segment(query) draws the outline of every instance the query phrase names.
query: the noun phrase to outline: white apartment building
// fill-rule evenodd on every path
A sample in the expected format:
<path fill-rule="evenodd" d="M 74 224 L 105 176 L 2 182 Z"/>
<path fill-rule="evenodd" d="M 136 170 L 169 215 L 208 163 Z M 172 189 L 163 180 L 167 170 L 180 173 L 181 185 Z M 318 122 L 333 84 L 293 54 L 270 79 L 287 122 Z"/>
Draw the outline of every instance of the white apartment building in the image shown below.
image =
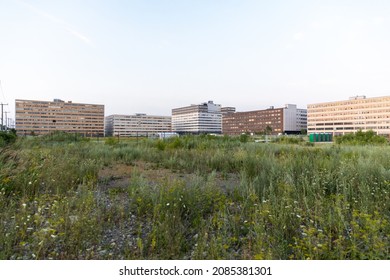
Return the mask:
<path fill-rule="evenodd" d="M 190 105 L 190 106 L 172 109 L 172 131 L 179 133 L 189 133 L 193 134 L 206 133 L 215 133 L 220 134 L 222 131 L 222 118 L 221 105 L 212 103 L 214 101 L 208 101 L 207 103 L 203 103 L 198 105 Z"/>
<path fill-rule="evenodd" d="M 293 133 L 300 132 L 303 130 L 307 130 L 307 110 L 305 109 L 298 109 L 296 104 L 286 104 L 284 108 L 283 109 L 283 129 L 285 133 Z"/>
<path fill-rule="evenodd" d="M 158 133 L 171 132 L 171 116 L 158 116 L 142 114 L 128 115 L 120 115 L 116 114 L 105 117 L 105 136 L 118 136 L 122 137 L 141 136 L 149 136 L 158 135 Z"/>
<path fill-rule="evenodd" d="M 331 102 L 312 104 L 308 104 L 308 133 L 331 133 L 334 135 L 343 135 L 347 133 L 353 133 L 359 130 L 365 131 L 370 130 L 374 130 L 378 135 L 390 136 L 390 96 L 370 98 L 366 98 L 365 96 L 355 96 L 347 100 Z"/>

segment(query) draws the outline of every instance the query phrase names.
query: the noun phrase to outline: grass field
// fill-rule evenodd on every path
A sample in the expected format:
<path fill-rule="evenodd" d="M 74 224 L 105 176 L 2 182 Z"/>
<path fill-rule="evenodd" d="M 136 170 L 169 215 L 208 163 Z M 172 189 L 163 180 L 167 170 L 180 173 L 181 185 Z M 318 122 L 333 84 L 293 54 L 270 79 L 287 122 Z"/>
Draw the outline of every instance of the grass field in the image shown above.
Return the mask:
<path fill-rule="evenodd" d="M 272 143 L 241 143 L 238 138 L 197 136 L 162 140 L 143 139 L 132 141 L 109 139 L 99 141 L 78 139 L 34 138 L 18 139 L 15 143 L 0 148 L 0 259 L 390 259 L 390 147 L 386 145 L 378 146 L 344 146 L 336 145 L 306 146 L 303 141 L 296 144 Z"/>

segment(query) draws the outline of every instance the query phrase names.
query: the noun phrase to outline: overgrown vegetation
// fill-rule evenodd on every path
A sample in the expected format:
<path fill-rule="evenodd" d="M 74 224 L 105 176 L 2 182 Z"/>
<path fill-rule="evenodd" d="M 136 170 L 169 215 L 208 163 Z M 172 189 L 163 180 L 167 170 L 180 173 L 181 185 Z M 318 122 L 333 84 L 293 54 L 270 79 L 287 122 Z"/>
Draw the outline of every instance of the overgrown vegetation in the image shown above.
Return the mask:
<path fill-rule="evenodd" d="M 273 139 L 272 138 L 272 142 L 276 143 L 291 144 L 303 144 L 305 142 L 302 136 L 280 136 L 282 137 L 277 137 Z"/>
<path fill-rule="evenodd" d="M 386 146 L 370 147 L 335 146 L 308 147 L 300 145 L 272 144 L 247 143 L 239 138 L 205 136 L 189 136 L 163 140 L 142 139 L 138 142 L 121 140 L 93 141 L 64 141 L 52 138 L 46 142 L 41 138 L 23 138 L 0 149 L 0 259 L 390 259 L 390 148 Z"/>
<path fill-rule="evenodd" d="M 366 132 L 364 132 L 360 130 L 359 132 L 347 134 L 340 136 L 335 137 L 336 142 L 337 144 L 356 145 L 383 145 L 388 143 L 387 139 L 385 137 L 377 135 L 374 131 L 370 130 Z"/>
<path fill-rule="evenodd" d="M 11 143 L 14 143 L 16 140 L 16 132 L 13 128 L 13 130 L 7 131 L 0 131 L 0 147 L 2 147 Z"/>

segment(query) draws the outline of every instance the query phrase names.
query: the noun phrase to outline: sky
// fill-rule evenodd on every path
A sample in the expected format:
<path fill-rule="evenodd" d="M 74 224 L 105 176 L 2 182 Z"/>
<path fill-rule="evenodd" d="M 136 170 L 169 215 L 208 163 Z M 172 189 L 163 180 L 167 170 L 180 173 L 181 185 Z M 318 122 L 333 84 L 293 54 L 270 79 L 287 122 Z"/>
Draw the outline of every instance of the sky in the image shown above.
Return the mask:
<path fill-rule="evenodd" d="M 307 104 L 347 99 L 352 96 L 363 95 L 370 97 L 390 95 L 390 1 L 352 1 L 226 0 L 33 0 L 0 0 L 0 102 L 9 104 L 5 109 L 13 117 L 15 99 L 51 100 L 55 98 L 81 103 L 105 104 L 105 115 L 145 113 L 152 115 L 170 115 L 173 108 L 202 103 L 212 100 L 219 105 L 236 107 L 238 112 L 294 104 L 306 109 Z"/>

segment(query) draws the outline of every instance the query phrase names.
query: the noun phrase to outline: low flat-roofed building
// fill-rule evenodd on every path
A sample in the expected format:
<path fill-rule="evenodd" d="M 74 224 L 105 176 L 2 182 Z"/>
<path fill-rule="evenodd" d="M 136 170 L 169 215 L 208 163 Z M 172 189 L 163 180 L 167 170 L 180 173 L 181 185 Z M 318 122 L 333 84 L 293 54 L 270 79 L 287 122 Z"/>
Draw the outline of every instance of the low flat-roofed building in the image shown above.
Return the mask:
<path fill-rule="evenodd" d="M 143 136 L 157 136 L 159 133 L 170 132 L 172 131 L 171 126 L 171 116 L 159 116 L 142 114 L 128 115 L 123 115 L 116 114 L 105 117 L 105 130 L 106 136 L 118 136 L 122 137 Z"/>
<path fill-rule="evenodd" d="M 308 133 L 331 133 L 335 136 L 350 133 L 354 133 L 360 130 L 364 131 L 373 130 L 379 135 L 390 136 L 390 96 L 367 98 L 364 96 L 355 96 L 345 100 L 330 102 L 311 104 L 308 105 Z"/>
<path fill-rule="evenodd" d="M 70 101 L 66 102 L 59 99 L 55 99 L 52 101 L 47 101 L 27 100 L 15 99 L 15 126 L 18 135 L 43 135 L 57 131 L 61 131 L 69 133 L 75 133 L 86 136 L 104 136 L 104 105 L 78 103 L 74 103 Z"/>

